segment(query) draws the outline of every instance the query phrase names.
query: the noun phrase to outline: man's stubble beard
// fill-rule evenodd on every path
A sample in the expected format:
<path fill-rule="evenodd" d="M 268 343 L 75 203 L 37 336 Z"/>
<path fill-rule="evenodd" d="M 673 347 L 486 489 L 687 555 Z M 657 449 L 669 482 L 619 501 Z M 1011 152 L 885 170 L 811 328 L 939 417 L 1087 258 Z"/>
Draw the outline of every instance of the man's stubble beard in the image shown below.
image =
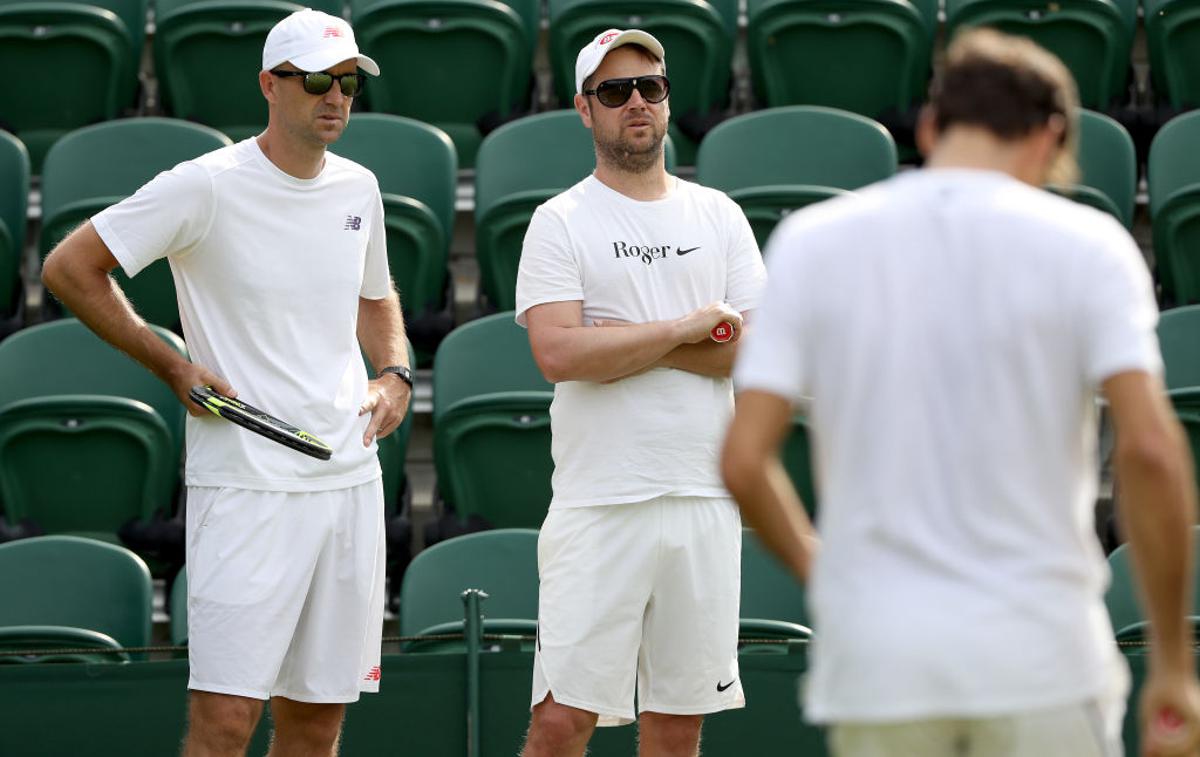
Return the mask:
<path fill-rule="evenodd" d="M 645 148 L 638 149 L 628 139 L 619 136 L 611 140 L 602 138 L 594 134 L 594 139 L 597 152 L 603 158 L 604 162 L 625 173 L 639 174 L 653 169 L 662 153 L 666 129 L 665 124 L 660 131 L 658 124 L 652 124 L 653 138 Z"/>

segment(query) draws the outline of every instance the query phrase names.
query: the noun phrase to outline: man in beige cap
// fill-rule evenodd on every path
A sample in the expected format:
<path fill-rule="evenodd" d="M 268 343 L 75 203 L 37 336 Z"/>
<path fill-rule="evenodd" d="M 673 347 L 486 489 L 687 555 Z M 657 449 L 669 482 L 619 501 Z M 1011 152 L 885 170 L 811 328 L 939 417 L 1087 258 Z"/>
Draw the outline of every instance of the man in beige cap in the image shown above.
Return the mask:
<path fill-rule="evenodd" d="M 267 36 L 259 82 L 270 112 L 263 134 L 183 163 L 153 179 L 131 197 L 92 218 L 54 250 L 44 265 L 43 281 L 84 323 L 167 382 L 187 409 L 187 540 L 190 719 L 185 755 L 243 754 L 268 698 L 276 731 L 272 753 L 329 755 L 336 747 L 345 704 L 379 688 L 384 578 L 383 501 L 375 439 L 395 430 L 407 410 L 411 386 L 401 313 L 388 271 L 381 198 L 376 178 L 364 168 L 325 151 L 343 132 L 365 78 L 357 69 L 378 75 L 376 63 L 358 52 L 350 26 L 340 18 L 306 9 L 281 20 Z M 169 349 L 133 311 L 108 273 L 119 264 L 130 277 L 163 256 L 172 267 L 191 362 Z M 195 385 L 210 385 L 299 425 L 327 441 L 335 450 L 331 461 L 311 459 L 204 412 L 187 397 Z M 359 345 L 381 376 L 368 382 Z"/>
<path fill-rule="evenodd" d="M 639 722 L 640 753 L 645 757 L 689 757 L 697 753 L 703 715 L 745 705 L 737 665 L 741 530 L 738 514 L 718 476 L 717 449 L 734 404 L 729 376 L 735 346 L 710 340 L 710 331 L 723 321 L 740 331 L 744 312 L 754 308 L 766 275 L 753 234 L 740 208 L 720 192 L 676 179 L 665 171 L 663 147 L 670 112 L 663 46 L 643 30 L 605 30 L 581 50 L 577 59 L 575 107 L 593 134 L 597 164 L 593 174 L 537 209 L 525 239 L 517 283 L 517 322 L 527 326 L 534 355 L 547 379 L 556 383 L 553 407 L 553 501 L 539 538 L 540 607 L 531 717 L 525 757 L 581 756 L 596 726 Z"/>

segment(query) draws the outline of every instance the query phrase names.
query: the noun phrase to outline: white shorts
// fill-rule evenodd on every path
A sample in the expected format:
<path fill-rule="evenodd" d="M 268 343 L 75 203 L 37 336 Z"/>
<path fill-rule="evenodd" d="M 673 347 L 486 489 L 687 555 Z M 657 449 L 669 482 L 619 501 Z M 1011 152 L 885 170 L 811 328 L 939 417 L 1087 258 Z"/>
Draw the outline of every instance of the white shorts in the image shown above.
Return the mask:
<path fill-rule="evenodd" d="M 279 695 L 299 702 L 336 703 L 357 701 L 360 692 L 378 692 L 384 601 L 385 549 L 382 484 L 377 480 L 359 486 L 329 491 L 291 493 L 189 486 L 187 508 L 188 622 L 190 675 L 189 689 L 264 699 Z"/>
<path fill-rule="evenodd" d="M 628 724 L 635 719 L 635 687 L 638 711 L 686 715 L 704 714 L 745 706 L 737 659 L 740 589 L 741 522 L 736 506 L 726 498 L 664 497 L 646 502 L 552 510 L 541 528 L 538 547 L 540 584 L 538 630 L 531 701 L 536 706 L 552 692 L 555 702 L 597 713 L 600 726 Z"/>
<path fill-rule="evenodd" d="M 836 724 L 830 731 L 830 744 L 835 757 L 908 757 L 915 754 L 924 757 L 1024 757 L 1028 755 L 1068 755 L 1072 757 L 1121 757 L 1123 750 L 1121 735 L 1124 713 L 1124 699 L 1118 702 L 1104 703 L 1095 700 L 999 717 L 934 719 L 882 724 Z"/>

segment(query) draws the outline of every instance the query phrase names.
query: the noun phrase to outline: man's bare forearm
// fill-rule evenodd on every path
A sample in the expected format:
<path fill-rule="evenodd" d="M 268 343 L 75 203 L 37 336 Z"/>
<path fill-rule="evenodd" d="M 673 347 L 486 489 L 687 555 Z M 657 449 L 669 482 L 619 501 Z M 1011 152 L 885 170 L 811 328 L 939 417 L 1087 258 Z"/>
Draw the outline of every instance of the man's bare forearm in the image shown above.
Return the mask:
<path fill-rule="evenodd" d="M 736 353 L 736 343 L 704 343 L 680 345 L 656 362 L 658 366 L 667 367 L 716 378 L 725 378 L 731 375 Z"/>
<path fill-rule="evenodd" d="M 542 367 L 548 381 L 556 383 L 562 381 L 582 381 L 607 382 L 640 372 L 650 367 L 680 344 L 680 330 L 674 321 L 658 321 L 617 327 L 573 326 L 550 327 L 543 332 L 549 353 L 555 357 Z"/>
<path fill-rule="evenodd" d="M 361 346 L 376 371 L 391 365 L 408 365 L 407 341 L 404 322 L 397 293 L 393 290 L 388 296 L 377 300 L 364 298 L 360 298 L 358 315 L 357 334 Z"/>

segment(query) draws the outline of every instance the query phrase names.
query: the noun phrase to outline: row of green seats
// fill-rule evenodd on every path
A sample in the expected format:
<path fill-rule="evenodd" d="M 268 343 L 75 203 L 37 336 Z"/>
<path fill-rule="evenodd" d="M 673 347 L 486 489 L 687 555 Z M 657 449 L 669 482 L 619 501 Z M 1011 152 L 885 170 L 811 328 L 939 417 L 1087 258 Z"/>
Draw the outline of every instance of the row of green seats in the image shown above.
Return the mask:
<path fill-rule="evenodd" d="M 437 125 L 452 137 L 464 166 L 473 166 L 481 139 L 495 126 L 531 110 L 533 61 L 539 37 L 540 3 L 530 0 L 351 0 L 348 10 L 358 32 L 360 46 L 379 61 L 386 75 L 368 85 L 363 97 L 367 109 L 408 116 Z M 747 52 L 756 99 L 765 108 L 804 103 L 842 108 L 890 123 L 911 125 L 914 108 L 924 96 L 937 28 L 937 4 L 932 0 L 751 0 L 747 7 Z M 116 117 L 134 104 L 147 0 L 105 0 L 106 8 L 74 3 L 37 4 L 0 1 L 0 63 L 12 68 L 24 60 L 55 60 L 10 99 L 6 125 L 30 144 L 36 167 L 51 141 L 72 128 Z M 691 165 L 703 134 L 728 106 L 732 58 L 738 32 L 735 0 L 550 0 L 548 50 L 559 106 L 569 107 L 573 93 L 575 53 L 604 28 L 641 27 L 659 37 L 668 52 L 675 120 L 671 127 L 683 165 Z M 255 80 L 263 39 L 274 22 L 303 6 L 284 0 L 163 0 L 157 3 L 154 55 L 163 105 L 170 114 L 210 125 L 238 139 L 253 133 L 265 123 L 266 109 Z M 1032 37 L 1062 58 L 1076 77 L 1084 106 L 1103 109 L 1127 99 L 1130 53 L 1136 21 L 1135 0 L 947 0 L 947 39 L 959 28 L 987 25 Z M 1156 93 L 1174 109 L 1200 105 L 1200 76 L 1195 72 L 1198 26 L 1189 13 L 1176 12 L 1189 0 L 1146 0 L 1146 27 Z M 66 83 L 55 73 L 65 68 L 76 72 Z M 54 36 L 31 33 L 51 25 Z"/>

